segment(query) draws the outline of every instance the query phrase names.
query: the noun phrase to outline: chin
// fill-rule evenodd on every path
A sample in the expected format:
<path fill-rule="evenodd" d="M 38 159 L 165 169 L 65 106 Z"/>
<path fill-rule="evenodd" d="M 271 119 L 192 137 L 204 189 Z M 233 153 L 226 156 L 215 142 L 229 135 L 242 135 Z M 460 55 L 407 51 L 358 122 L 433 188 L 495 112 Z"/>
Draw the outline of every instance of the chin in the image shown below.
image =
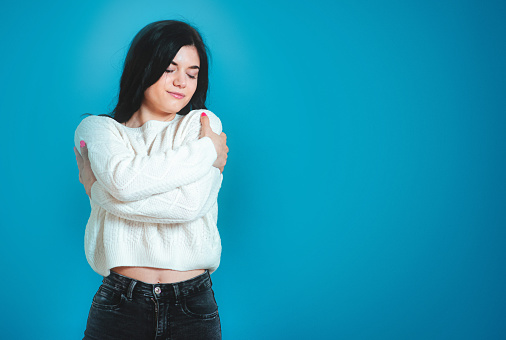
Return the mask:
<path fill-rule="evenodd" d="M 176 105 L 169 105 L 171 106 L 167 108 L 169 109 L 171 109 L 175 112 L 178 112 L 188 105 L 189 101 L 184 103 L 179 102 L 177 103 L 172 103 Z"/>
<path fill-rule="evenodd" d="M 170 113 L 177 113 L 181 111 L 186 105 L 185 106 L 181 106 L 173 107 L 175 106 L 167 107 L 165 108 L 165 112 Z"/>

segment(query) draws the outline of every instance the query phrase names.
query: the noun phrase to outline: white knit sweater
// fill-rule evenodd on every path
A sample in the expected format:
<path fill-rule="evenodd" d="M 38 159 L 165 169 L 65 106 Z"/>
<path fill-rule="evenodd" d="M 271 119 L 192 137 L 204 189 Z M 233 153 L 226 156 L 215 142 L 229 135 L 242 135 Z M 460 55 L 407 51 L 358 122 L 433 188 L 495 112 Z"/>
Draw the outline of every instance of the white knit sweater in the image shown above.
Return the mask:
<path fill-rule="evenodd" d="M 74 139 L 76 148 L 80 151 L 80 141 L 84 140 L 88 148 L 88 155 L 96 180 L 91 188 L 91 213 L 86 226 L 85 237 L 85 251 L 88 262 L 99 275 L 108 276 L 111 268 L 118 266 L 137 266 L 162 268 L 183 271 L 208 268 L 211 274 L 219 267 L 221 252 L 221 240 L 217 229 L 218 209 L 217 199 L 223 178 L 218 168 L 212 166 L 218 156 L 213 143 L 209 137 L 200 138 L 200 115 L 203 111 L 208 115 L 212 130 L 219 135 L 223 131 L 220 119 L 209 110 L 194 110 L 184 116 L 178 114 L 173 120 L 166 122 L 151 120 L 136 128 L 129 128 L 106 116 L 89 116 L 83 119 L 76 129 Z"/>

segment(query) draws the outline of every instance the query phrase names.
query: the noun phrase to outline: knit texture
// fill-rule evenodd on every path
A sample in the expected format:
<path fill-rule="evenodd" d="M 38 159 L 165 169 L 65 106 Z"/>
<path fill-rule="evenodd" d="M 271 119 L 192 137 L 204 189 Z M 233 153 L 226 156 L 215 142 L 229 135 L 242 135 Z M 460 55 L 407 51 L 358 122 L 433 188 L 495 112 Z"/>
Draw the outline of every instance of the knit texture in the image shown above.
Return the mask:
<path fill-rule="evenodd" d="M 219 267 L 221 252 L 221 241 L 217 227 L 218 211 L 217 199 L 223 178 L 218 168 L 212 166 L 218 156 L 211 138 L 207 137 L 200 138 L 201 125 L 200 114 L 204 111 L 209 117 L 211 129 L 219 135 L 223 131 L 220 119 L 209 110 L 194 110 L 185 115 L 178 115 L 172 120 L 167 122 L 151 120 L 136 128 L 129 128 L 106 116 L 89 116 L 83 119 L 76 129 L 74 137 L 75 146 L 80 152 L 80 141 L 85 140 L 92 170 L 97 180 L 92 184 L 90 197 L 91 213 L 86 226 L 85 237 L 85 251 L 88 262 L 95 272 L 103 276 L 108 276 L 111 268 L 118 266 L 136 266 L 162 268 L 183 271 L 198 269 L 207 269 L 212 273 Z"/>

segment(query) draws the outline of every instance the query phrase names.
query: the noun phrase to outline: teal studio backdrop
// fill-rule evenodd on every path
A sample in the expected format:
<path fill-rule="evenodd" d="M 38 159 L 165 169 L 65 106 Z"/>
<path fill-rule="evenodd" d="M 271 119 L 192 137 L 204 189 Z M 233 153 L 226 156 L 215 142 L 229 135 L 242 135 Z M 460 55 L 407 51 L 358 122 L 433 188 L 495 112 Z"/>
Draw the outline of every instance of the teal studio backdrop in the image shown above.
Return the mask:
<path fill-rule="evenodd" d="M 161 19 L 184 19 L 200 28 L 212 52 L 209 108 L 221 118 L 230 150 L 219 200 L 219 228 L 223 248 L 221 264 L 212 277 L 225 339 L 506 339 L 506 180 L 506 3 L 498 1 L 248 1 L 92 1 L 20 1 L 3 3 L 0 15 L 2 53 L 0 57 L 2 138 L 0 143 L 2 228 L 0 251 L 2 301 L 0 339 L 82 339 L 91 301 L 102 280 L 85 261 L 84 232 L 90 211 L 89 199 L 79 181 L 73 146 L 74 132 L 84 113 L 104 114 L 113 108 L 123 61 L 132 37 L 146 24 Z"/>

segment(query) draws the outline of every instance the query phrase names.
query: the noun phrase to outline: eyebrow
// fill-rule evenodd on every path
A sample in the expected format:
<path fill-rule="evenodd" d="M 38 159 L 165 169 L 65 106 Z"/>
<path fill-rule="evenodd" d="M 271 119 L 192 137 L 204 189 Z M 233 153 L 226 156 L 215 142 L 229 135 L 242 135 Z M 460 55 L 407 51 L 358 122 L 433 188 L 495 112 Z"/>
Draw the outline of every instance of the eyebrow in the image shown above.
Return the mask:
<path fill-rule="evenodd" d="M 193 66 L 188 67 L 191 69 L 200 69 L 198 66 L 195 65 Z M 173 61 L 170 63 L 176 66 L 177 66 L 179 65 L 175 62 Z"/>

